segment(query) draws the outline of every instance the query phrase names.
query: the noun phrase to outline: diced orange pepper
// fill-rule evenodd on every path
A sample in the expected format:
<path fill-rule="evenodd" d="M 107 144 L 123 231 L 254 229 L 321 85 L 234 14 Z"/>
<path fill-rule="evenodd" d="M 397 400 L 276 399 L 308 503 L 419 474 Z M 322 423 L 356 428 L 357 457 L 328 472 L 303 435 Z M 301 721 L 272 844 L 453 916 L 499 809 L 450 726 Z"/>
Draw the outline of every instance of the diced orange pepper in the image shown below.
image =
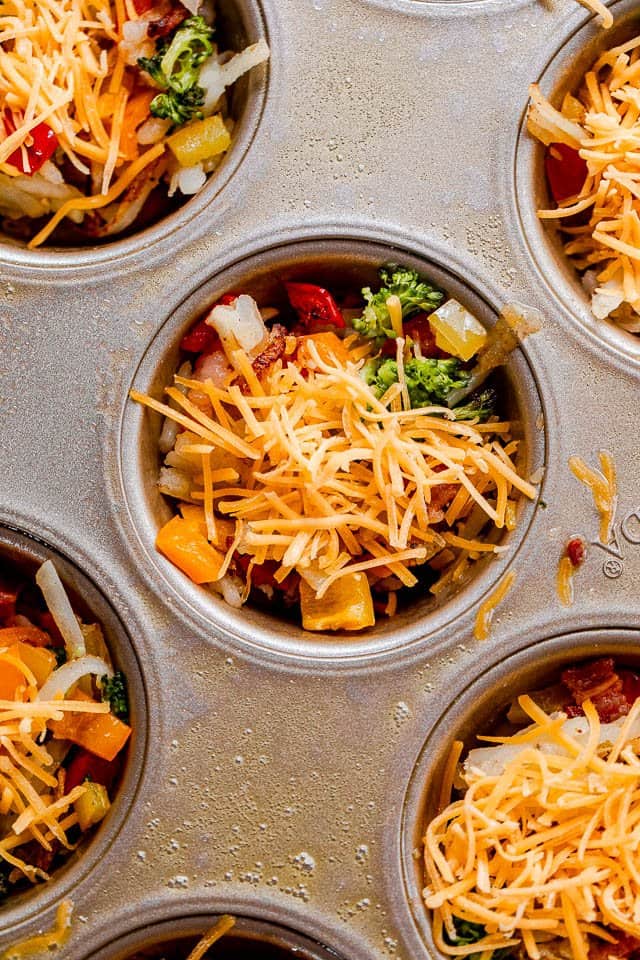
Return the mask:
<path fill-rule="evenodd" d="M 131 733 L 131 728 L 112 714 L 90 714 L 65 712 L 61 720 L 48 723 L 55 739 L 67 739 L 107 761 L 112 761 L 125 745 Z M 73 699 L 90 701 L 92 699 L 76 689 L 73 694 Z"/>
<path fill-rule="evenodd" d="M 119 149 L 125 160 L 135 160 L 139 154 L 139 147 L 137 139 L 137 129 L 144 121 L 150 117 L 150 103 L 157 94 L 157 90 L 144 90 L 132 97 L 126 106 L 121 131 Z"/>
<path fill-rule="evenodd" d="M 31 646 L 30 644 L 20 642 L 12 649 L 16 651 L 22 661 L 31 671 L 34 675 L 37 681 L 38 687 L 42 687 L 56 666 L 56 658 L 52 652 L 42 647 Z"/>
<path fill-rule="evenodd" d="M 310 353 L 307 344 L 312 340 L 322 361 L 332 363 L 332 355 L 339 363 L 344 365 L 349 358 L 349 352 L 340 338 L 334 332 L 328 331 L 299 337 L 297 347 L 297 360 L 300 368 L 309 367 L 312 362 Z"/>
<path fill-rule="evenodd" d="M 16 643 L 26 643 L 36 647 L 52 646 L 52 639 L 48 633 L 32 625 L 27 625 L 23 626 L 17 626 L 0 628 L 0 647 L 10 646 Z"/>
<path fill-rule="evenodd" d="M 194 582 L 198 584 L 212 582 L 218 579 L 224 560 L 224 555 L 209 543 L 206 536 L 199 527 L 198 523 L 179 516 L 175 516 L 159 530 L 156 540 L 156 547 L 162 553 Z"/>
<path fill-rule="evenodd" d="M 4 661 L 0 661 L 0 699 L 13 701 L 16 697 L 17 689 L 21 686 L 26 686 L 27 682 L 20 670 L 13 665 Z"/>
<path fill-rule="evenodd" d="M 214 540 L 208 541 L 215 547 L 226 552 L 228 544 L 227 541 L 229 537 L 232 541 L 235 535 L 235 522 L 229 519 L 216 516 L 215 520 L 216 532 L 216 536 Z M 207 528 L 204 509 L 194 504 L 182 502 L 180 505 L 180 511 L 183 518 L 190 523 L 194 523 L 197 529 L 203 536 L 207 537 Z"/>

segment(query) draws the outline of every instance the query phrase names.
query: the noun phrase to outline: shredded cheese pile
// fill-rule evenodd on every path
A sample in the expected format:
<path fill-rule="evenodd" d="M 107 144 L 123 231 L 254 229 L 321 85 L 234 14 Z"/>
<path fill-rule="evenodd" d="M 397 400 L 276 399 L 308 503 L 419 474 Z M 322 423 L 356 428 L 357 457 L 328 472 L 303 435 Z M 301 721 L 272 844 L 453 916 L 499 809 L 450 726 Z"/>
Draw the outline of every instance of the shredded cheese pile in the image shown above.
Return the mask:
<path fill-rule="evenodd" d="M 73 849 L 66 832 L 77 823 L 77 814 L 70 808 L 86 790 L 86 785 L 79 785 L 65 794 L 63 771 L 59 777 L 52 774 L 57 765 L 47 748 L 39 742 L 40 735 L 46 732 L 48 721 L 62 719 L 64 713 L 109 713 L 109 704 L 80 700 L 63 700 L 41 701 L 37 699 L 38 690 L 35 677 L 20 659 L 0 649 L 0 671 L 4 662 L 20 670 L 25 678 L 25 685 L 18 688 L 22 699 L 0 701 L 0 815 L 14 817 L 11 828 L 0 841 L 0 858 L 21 872 L 32 881 L 49 879 L 46 872 L 25 862 L 12 851 L 33 839 L 46 851 L 52 851 L 52 843 L 57 842 L 67 849 Z"/>
<path fill-rule="evenodd" d="M 594 313 L 601 319 L 626 304 L 637 314 L 640 310 L 640 89 L 640 36 L 605 51 L 586 74 L 577 97 L 566 97 L 561 111 L 554 109 L 534 83 L 530 88 L 532 103 L 528 120 L 529 131 L 546 144 L 562 143 L 574 148 L 587 163 L 588 175 L 578 195 L 559 204 L 556 209 L 537 211 L 542 219 L 557 220 L 589 210 L 589 219 L 585 224 L 562 226 L 569 238 L 565 245 L 565 251 L 579 270 L 595 269 L 598 283 L 594 297 Z M 619 316 L 625 326 L 632 322 L 628 312 Z"/>
<path fill-rule="evenodd" d="M 68 213 L 100 208 L 112 203 L 148 165 L 159 159 L 165 148 L 163 142 L 139 155 L 125 157 L 121 148 L 121 136 L 130 95 L 129 86 L 124 82 L 126 63 L 118 47 L 125 18 L 137 19 L 133 3 L 115 0 L 5 0 L 0 9 L 0 171 L 9 176 L 18 176 L 22 171 L 6 161 L 16 150 L 20 150 L 24 171 L 29 172 L 28 147 L 32 129 L 44 122 L 56 133 L 61 148 L 72 165 L 83 174 L 91 174 L 97 189 L 92 197 L 79 197 L 68 200 L 30 244 L 38 247 Z M 124 162 L 126 167 L 114 183 L 114 173 Z M 7 126 L 3 111 L 10 112 L 11 126 Z"/>
<path fill-rule="evenodd" d="M 282 582 L 292 570 L 316 569 L 322 583 L 312 583 L 319 598 L 340 576 L 384 566 L 407 587 L 418 583 L 410 567 L 422 563 L 445 548 L 453 549 L 459 573 L 472 558 L 502 549 L 478 533 L 489 522 L 497 531 L 512 523 L 517 492 L 533 498 L 537 490 L 519 475 L 511 459 L 519 442 L 499 440 L 511 430 L 508 422 L 476 424 L 452 421 L 437 415 L 443 408 L 403 409 L 402 394 L 407 392 L 400 363 L 400 380 L 378 401 L 359 374 L 362 358 L 341 365 L 335 358 L 322 360 L 312 340 L 308 342 L 315 369 L 303 372 L 292 362 L 277 362 L 260 381 L 244 351 L 236 350 L 234 363 L 249 387 L 244 393 L 236 383 L 224 389 L 176 376 L 177 385 L 206 393 L 216 417 L 209 417 L 175 386 L 165 391 L 179 410 L 133 391 L 132 398 L 172 419 L 194 435 L 194 444 L 181 447 L 181 452 L 202 455 L 202 476 L 191 492 L 192 500 L 203 503 L 211 538 L 219 516 L 235 520 L 235 537 L 227 552 L 222 577 L 236 549 L 251 554 L 256 564 L 277 560 L 276 580 Z M 454 526 L 477 505 L 483 519 L 475 533 L 467 537 Z M 432 509 L 442 484 L 456 486 L 444 509 Z M 444 520 L 448 529 L 441 534 L 432 529 L 432 521 Z"/>
<path fill-rule="evenodd" d="M 526 695 L 518 702 L 534 724 L 511 737 L 481 739 L 521 746 L 521 750 L 505 762 L 503 771 L 491 776 L 470 765 L 464 772 L 468 788 L 463 798 L 447 805 L 428 826 L 424 843 L 427 886 L 424 892 L 426 906 L 432 910 L 435 945 L 447 955 L 464 956 L 521 944 L 531 960 L 541 957 L 539 942 L 556 936 L 569 941 L 574 960 L 588 960 L 588 934 L 611 942 L 620 931 L 640 939 L 640 876 L 637 866 L 640 842 L 636 825 L 640 820 L 640 760 L 628 733 L 640 712 L 640 699 L 636 701 L 624 721 L 614 744 L 600 744 L 600 720 L 590 700 L 582 704 L 588 724 L 588 736 L 582 744 L 561 728 L 566 716 L 547 714 Z M 452 946 L 444 937 L 456 940 L 452 916 L 484 925 L 487 935 L 473 944 Z"/>

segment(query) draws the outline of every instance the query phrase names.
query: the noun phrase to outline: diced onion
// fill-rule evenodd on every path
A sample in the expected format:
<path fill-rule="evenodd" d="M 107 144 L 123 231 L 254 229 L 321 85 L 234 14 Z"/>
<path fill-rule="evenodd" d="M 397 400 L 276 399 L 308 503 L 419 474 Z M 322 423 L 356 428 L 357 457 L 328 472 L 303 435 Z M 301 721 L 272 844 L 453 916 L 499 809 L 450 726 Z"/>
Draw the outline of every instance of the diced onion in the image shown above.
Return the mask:
<path fill-rule="evenodd" d="M 219 305 L 213 308 L 206 320 L 207 324 L 213 327 L 219 335 L 226 353 L 228 354 L 239 346 L 248 353 L 261 345 L 267 336 L 267 330 L 255 301 L 247 295 L 242 294 L 234 301 L 233 305 Z"/>
<path fill-rule="evenodd" d="M 48 608 L 63 638 L 68 659 L 73 660 L 82 657 L 87 653 L 83 635 L 62 582 L 52 561 L 47 559 L 37 571 L 35 579 L 43 595 Z"/>
<path fill-rule="evenodd" d="M 113 677 L 113 670 L 109 664 L 101 658 L 93 656 L 84 656 L 78 659 L 73 660 L 63 665 L 53 672 L 39 691 L 36 700 L 41 701 L 51 701 L 60 695 L 65 696 L 68 690 L 75 686 L 82 677 L 89 675 Z"/>
<path fill-rule="evenodd" d="M 185 195 L 192 195 L 198 192 L 205 183 L 207 178 L 201 164 L 197 164 L 190 167 L 182 167 L 178 173 L 178 189 Z"/>

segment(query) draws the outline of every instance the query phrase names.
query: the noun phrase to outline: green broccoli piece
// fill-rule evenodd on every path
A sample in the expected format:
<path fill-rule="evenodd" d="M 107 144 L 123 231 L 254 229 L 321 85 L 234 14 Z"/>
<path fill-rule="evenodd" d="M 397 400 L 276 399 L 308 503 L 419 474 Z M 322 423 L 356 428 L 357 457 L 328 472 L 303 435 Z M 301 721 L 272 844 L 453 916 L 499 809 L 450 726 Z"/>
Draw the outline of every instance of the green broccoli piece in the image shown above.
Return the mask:
<path fill-rule="evenodd" d="M 433 312 L 443 300 L 444 294 L 428 283 L 421 280 L 416 271 L 391 264 L 380 269 L 379 273 L 382 285 L 375 295 L 368 286 L 362 289 L 362 294 L 367 303 L 361 317 L 353 320 L 353 328 L 364 337 L 375 339 L 395 338 L 396 334 L 392 327 L 389 312 L 385 301 L 394 294 L 400 299 L 403 320 L 417 312 Z"/>
<path fill-rule="evenodd" d="M 186 19 L 174 32 L 170 41 L 163 39 L 156 44 L 156 55 L 150 58 L 138 58 L 138 66 L 149 74 L 155 83 L 165 92 L 155 97 L 150 104 L 150 113 L 155 116 L 170 119 L 174 124 L 179 125 L 193 118 L 202 118 L 202 112 L 198 109 L 204 102 L 204 89 L 198 85 L 201 63 L 213 54 L 213 31 L 201 16 L 193 16 Z"/>
<path fill-rule="evenodd" d="M 452 391 L 466 386 L 471 375 L 462 368 L 459 361 L 455 358 L 442 359 L 422 358 L 411 358 L 404 366 L 406 383 L 412 408 L 443 404 Z M 374 358 L 366 363 L 362 371 L 362 375 L 366 382 L 372 389 L 376 397 L 381 397 L 392 384 L 398 381 L 397 362 L 392 359 Z"/>
<path fill-rule="evenodd" d="M 457 406 L 453 408 L 451 412 L 455 420 L 477 420 L 480 422 L 486 422 L 495 413 L 497 401 L 497 395 L 495 389 L 489 386 L 472 394 L 464 401 Z"/>
<path fill-rule="evenodd" d="M 455 938 L 451 938 L 445 928 L 443 931 L 443 935 L 445 942 L 453 946 L 462 946 L 478 942 L 486 935 L 486 928 L 481 924 L 472 922 L 453 916 L 453 923 L 455 928 L 456 934 Z M 494 950 L 492 954 L 492 960 L 503 960 L 512 955 L 512 949 L 508 947 Z M 479 953 L 469 955 L 468 960 L 476 960 L 482 955 Z"/>
<path fill-rule="evenodd" d="M 204 102 L 204 89 L 196 85 L 195 87 L 183 94 L 170 92 L 157 95 L 150 104 L 150 111 L 154 116 L 171 120 L 174 125 L 181 125 L 192 119 L 201 119 L 203 115 L 199 108 Z"/>
<path fill-rule="evenodd" d="M 67 657 L 66 650 L 64 646 L 60 647 L 46 647 L 54 654 L 56 661 L 56 667 L 59 667 L 63 665 L 67 662 Z"/>
<path fill-rule="evenodd" d="M 124 722 L 128 722 L 129 716 L 129 707 L 127 685 L 126 677 L 122 671 L 116 671 L 111 679 L 105 675 L 101 679 L 101 684 L 102 700 L 109 703 L 112 713 Z"/>

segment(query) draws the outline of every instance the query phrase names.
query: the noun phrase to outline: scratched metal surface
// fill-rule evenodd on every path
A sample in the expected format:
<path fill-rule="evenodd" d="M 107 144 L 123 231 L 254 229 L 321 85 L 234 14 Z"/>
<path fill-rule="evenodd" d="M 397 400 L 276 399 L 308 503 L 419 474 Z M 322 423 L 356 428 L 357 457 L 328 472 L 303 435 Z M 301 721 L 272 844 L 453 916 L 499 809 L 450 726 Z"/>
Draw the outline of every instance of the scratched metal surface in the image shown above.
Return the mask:
<path fill-rule="evenodd" d="M 470 727 L 476 703 L 499 703 L 505 681 L 553 651 L 635 649 L 640 569 L 637 427 L 638 349 L 615 332 L 593 324 L 574 278 L 557 260 L 555 244 L 531 215 L 542 190 L 539 153 L 519 134 L 529 81 L 541 77 L 548 90 L 571 82 L 570 56 L 600 36 L 583 8 L 571 0 L 440 0 L 263 0 L 262 8 L 243 3 L 247 35 L 267 34 L 273 52 L 269 72 L 251 83 L 242 141 L 222 179 L 169 223 L 139 238 L 93 251 L 35 253 L 0 242 L 0 521 L 44 540 L 74 563 L 111 603 L 134 675 L 132 693 L 140 725 L 126 792 L 87 853 L 55 881 L 1 910 L 0 947 L 51 926 L 59 898 L 70 895 L 76 906 L 71 938 L 58 956 L 78 960 L 97 954 L 106 960 L 133 930 L 171 918 L 205 918 L 222 911 L 281 924 L 326 945 L 347 960 L 430 957 L 432 953 L 410 860 L 424 797 L 450 729 Z M 153 380 L 153 363 L 168 364 L 180 330 L 226 277 L 254 276 L 256 268 L 311 249 L 329 257 L 332 247 L 371 266 L 384 250 L 430 263 L 486 312 L 514 298 L 542 310 L 542 329 L 527 340 L 510 373 L 522 373 L 521 409 L 531 470 L 546 464 L 540 506 L 526 510 L 508 551 L 443 610 L 418 609 L 397 628 L 351 644 L 302 638 L 281 625 L 248 614 L 243 624 L 176 591 L 176 584 L 147 551 L 153 463 L 136 448 L 136 424 L 125 397 L 132 383 Z M 562 609 L 555 593 L 556 562 L 568 537 L 579 533 L 596 542 L 598 522 L 589 493 L 568 474 L 567 458 L 577 453 L 593 464 L 601 447 L 615 453 L 621 490 L 614 539 L 606 549 L 594 544 L 576 578 L 575 606 Z M 508 565 L 518 576 L 483 645 L 472 639 L 478 605 Z M 620 0 L 610 8 L 625 20 L 634 4 Z M 15 547 L 17 537 L 5 529 L 0 542 Z"/>

